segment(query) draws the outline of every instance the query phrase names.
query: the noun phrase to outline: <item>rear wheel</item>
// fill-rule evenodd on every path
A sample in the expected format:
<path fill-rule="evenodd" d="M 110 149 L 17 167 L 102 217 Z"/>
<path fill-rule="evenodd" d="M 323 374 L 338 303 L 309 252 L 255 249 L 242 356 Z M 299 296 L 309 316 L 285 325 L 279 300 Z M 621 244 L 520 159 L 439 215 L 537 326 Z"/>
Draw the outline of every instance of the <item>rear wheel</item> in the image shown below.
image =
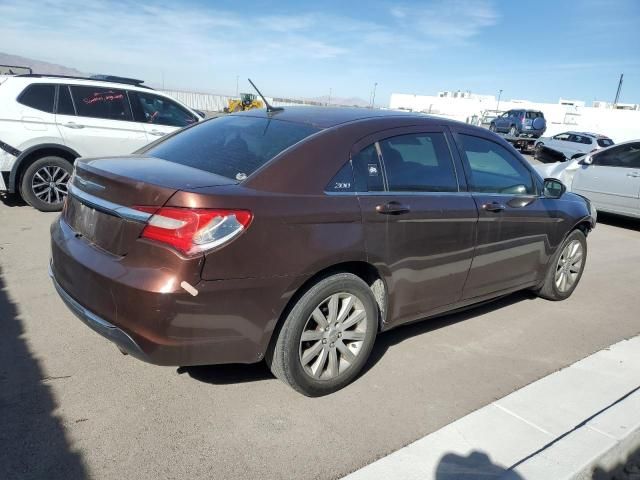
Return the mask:
<path fill-rule="evenodd" d="M 490 124 L 489 130 L 492 132 L 496 132 L 497 131 L 496 128 L 495 124 Z"/>
<path fill-rule="evenodd" d="M 513 125 L 510 127 L 509 134 L 512 136 L 516 136 L 518 135 L 518 131 L 515 125 Z"/>
<path fill-rule="evenodd" d="M 73 169 L 73 165 L 63 158 L 54 156 L 47 156 L 39 159 L 32 163 L 23 174 L 20 186 L 20 193 L 25 201 L 38 210 L 48 212 L 61 210 L 67 193 L 67 184 L 71 176 Z"/>
<path fill-rule="evenodd" d="M 540 142 L 535 145 L 534 154 L 534 158 L 538 160 L 540 159 L 542 149 L 544 145 L 542 142 Z"/>
<path fill-rule="evenodd" d="M 572 294 L 580 280 L 585 266 L 587 254 L 587 244 L 585 234 L 580 230 L 574 230 L 567 237 L 550 262 L 543 286 L 537 293 L 542 297 L 551 300 L 563 300 L 567 298 Z"/>
<path fill-rule="evenodd" d="M 289 313 L 272 347 L 267 354 L 266 360 L 274 375 L 298 391 L 308 396 L 322 396 L 339 390 L 355 379 L 367 361 L 376 337 L 378 322 L 378 311 L 376 301 L 370 288 L 363 280 L 353 274 L 341 273 L 323 279 L 306 292 L 296 303 Z"/>

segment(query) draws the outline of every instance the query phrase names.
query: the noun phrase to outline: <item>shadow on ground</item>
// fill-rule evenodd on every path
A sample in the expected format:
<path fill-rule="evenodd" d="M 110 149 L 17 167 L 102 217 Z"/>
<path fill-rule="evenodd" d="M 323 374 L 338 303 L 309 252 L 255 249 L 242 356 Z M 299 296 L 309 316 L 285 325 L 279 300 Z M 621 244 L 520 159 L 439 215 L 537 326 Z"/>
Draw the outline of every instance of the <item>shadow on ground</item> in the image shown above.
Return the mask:
<path fill-rule="evenodd" d="M 531 300 L 537 297 L 528 292 L 518 292 L 488 303 L 459 312 L 424 320 L 379 334 L 376 340 L 369 359 L 363 371 L 362 376 L 383 358 L 386 351 L 391 347 L 409 338 L 425 334 L 450 325 L 523 301 Z M 179 374 L 186 373 L 195 380 L 217 385 L 223 385 L 268 380 L 274 378 L 269 369 L 263 361 L 258 363 L 246 365 L 242 364 L 215 365 L 184 367 L 176 369 Z"/>
<path fill-rule="evenodd" d="M 38 363 L 29 350 L 24 337 L 24 330 L 17 307 L 9 298 L 5 283 L 5 277 L 0 266 L 0 451 L 0 479 L 82 479 L 88 477 L 80 455 L 72 450 L 65 436 L 65 430 L 61 420 L 54 415 L 56 404 L 48 382 L 59 380 L 45 377 Z"/>
<path fill-rule="evenodd" d="M 498 479 L 507 478 L 510 480 L 524 480 L 521 476 L 516 473 L 498 465 L 493 463 L 488 455 L 481 451 L 472 451 L 467 457 L 452 453 L 445 454 L 440 460 L 436 468 L 435 475 L 435 480 L 465 480 L 488 479 Z"/>
<path fill-rule="evenodd" d="M 609 470 L 598 467 L 594 469 L 592 476 L 592 480 L 636 480 L 640 479 L 640 446 L 637 449 L 628 455 L 626 459 Z"/>
<path fill-rule="evenodd" d="M 602 212 L 598 212 L 597 222 L 611 226 L 627 229 L 631 230 L 640 231 L 640 219 L 633 218 L 624 216 L 606 213 Z"/>
<path fill-rule="evenodd" d="M 27 204 L 19 195 L 15 194 L 0 194 L 0 200 L 5 206 L 10 207 L 14 207 L 27 206 Z"/>

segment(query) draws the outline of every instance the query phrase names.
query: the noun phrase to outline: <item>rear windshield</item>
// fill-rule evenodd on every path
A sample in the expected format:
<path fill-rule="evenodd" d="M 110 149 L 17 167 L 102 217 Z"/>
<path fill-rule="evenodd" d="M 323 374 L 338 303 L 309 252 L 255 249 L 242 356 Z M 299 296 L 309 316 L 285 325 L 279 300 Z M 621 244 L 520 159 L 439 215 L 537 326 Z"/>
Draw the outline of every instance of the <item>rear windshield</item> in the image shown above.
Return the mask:
<path fill-rule="evenodd" d="M 530 119 L 534 119 L 539 117 L 543 117 L 543 113 L 542 112 L 528 111 L 526 113 L 526 118 Z"/>
<path fill-rule="evenodd" d="M 599 138 L 597 141 L 597 142 L 600 147 L 607 147 L 613 145 L 614 143 L 611 139 L 603 138 Z"/>
<path fill-rule="evenodd" d="M 148 155 L 185 165 L 240 181 L 244 179 L 270 160 L 289 147 L 320 130 L 309 125 L 262 118 L 238 116 L 223 116 L 189 128 L 167 139 L 145 152 Z"/>

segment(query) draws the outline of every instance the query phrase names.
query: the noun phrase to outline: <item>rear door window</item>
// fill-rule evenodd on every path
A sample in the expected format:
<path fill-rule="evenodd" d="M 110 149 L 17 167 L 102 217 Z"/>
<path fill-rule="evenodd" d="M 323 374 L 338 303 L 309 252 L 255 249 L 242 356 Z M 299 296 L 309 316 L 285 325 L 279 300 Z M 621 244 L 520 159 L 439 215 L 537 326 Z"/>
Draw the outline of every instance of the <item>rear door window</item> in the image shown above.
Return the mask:
<path fill-rule="evenodd" d="M 467 165 L 469 169 L 469 187 L 473 192 L 507 194 L 535 194 L 535 188 L 531 172 L 524 166 L 522 162 L 504 147 L 490 140 L 465 134 L 459 135 L 466 158 Z"/>
<path fill-rule="evenodd" d="M 100 87 L 82 86 L 72 85 L 71 90 L 78 116 L 113 120 L 132 121 L 132 117 L 129 105 L 125 90 Z"/>
<path fill-rule="evenodd" d="M 319 128 L 306 124 L 281 121 L 275 119 L 245 116 L 223 116 L 196 125 L 169 137 L 148 149 L 141 150 L 142 153 L 220 175 L 240 181 L 245 179 L 263 165 L 286 149 L 320 130 Z"/>
<path fill-rule="evenodd" d="M 145 92 L 129 91 L 135 121 L 151 124 L 179 127 L 184 127 L 197 121 L 196 117 L 175 102 L 167 98 Z"/>
<path fill-rule="evenodd" d="M 389 191 L 432 192 L 453 192 L 458 191 L 457 179 L 448 145 L 443 133 L 419 133 L 404 135 L 388 138 L 379 142 L 385 169 Z"/>
<path fill-rule="evenodd" d="M 53 113 L 54 109 L 55 85 L 47 84 L 31 84 L 22 92 L 18 98 L 18 102 L 24 105 L 34 109 L 49 113 Z"/>

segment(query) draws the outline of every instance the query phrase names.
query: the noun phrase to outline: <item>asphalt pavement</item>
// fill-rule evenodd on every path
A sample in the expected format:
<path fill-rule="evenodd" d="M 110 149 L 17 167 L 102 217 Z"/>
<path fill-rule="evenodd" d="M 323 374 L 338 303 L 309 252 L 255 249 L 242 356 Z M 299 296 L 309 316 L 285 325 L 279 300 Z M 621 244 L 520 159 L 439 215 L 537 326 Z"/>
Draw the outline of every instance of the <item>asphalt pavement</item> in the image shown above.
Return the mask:
<path fill-rule="evenodd" d="M 589 251 L 585 274 L 573 297 L 563 302 L 549 302 L 521 292 L 469 311 L 403 327 L 379 336 L 367 369 L 354 384 L 331 396 L 315 399 L 303 397 L 273 378 L 264 364 L 198 367 L 185 369 L 152 366 L 120 354 L 115 347 L 78 321 L 57 297 L 47 275 L 49 225 L 57 215 L 41 213 L 11 198 L 0 201 L 0 479 L 60 478 L 141 479 L 176 478 L 268 478 L 325 479 L 341 477 L 493 401 L 616 342 L 640 334 L 638 279 L 640 268 L 640 222 L 606 215 L 588 240 Z"/>

